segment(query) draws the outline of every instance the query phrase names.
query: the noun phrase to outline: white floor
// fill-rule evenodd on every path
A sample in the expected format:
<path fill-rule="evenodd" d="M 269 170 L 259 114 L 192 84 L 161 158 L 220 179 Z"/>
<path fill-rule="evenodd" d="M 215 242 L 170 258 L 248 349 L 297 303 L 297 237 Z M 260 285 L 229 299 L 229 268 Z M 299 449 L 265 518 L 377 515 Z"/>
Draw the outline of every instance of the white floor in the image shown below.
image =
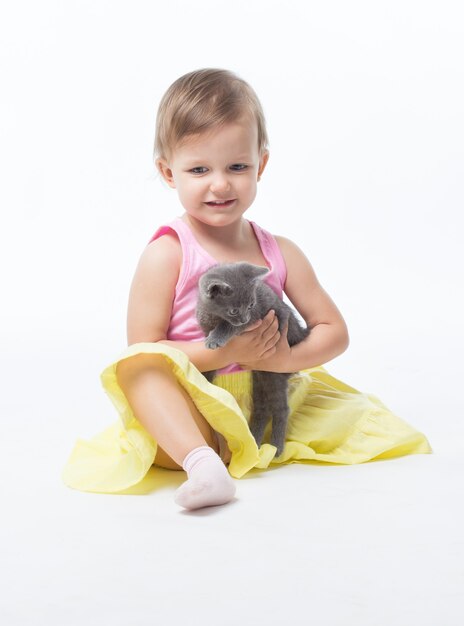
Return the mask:
<path fill-rule="evenodd" d="M 60 472 L 76 437 L 89 437 L 117 418 L 97 383 L 97 362 L 84 365 L 39 351 L 28 355 L 38 374 L 26 389 L 21 386 L 20 370 L 25 360 L 10 354 L 11 371 L 3 414 L 10 415 L 2 445 L 1 623 L 10 626 L 36 625 L 137 626 L 149 623 L 165 624 L 270 626 L 291 623 L 306 623 L 321 626 L 460 626 L 464 621 L 463 427 L 454 415 L 457 425 L 451 430 L 450 409 L 457 400 L 449 386 L 448 407 L 436 415 L 437 396 L 430 384 L 430 404 L 421 397 L 413 425 L 426 432 L 434 449 L 434 455 L 418 455 L 355 466 L 291 465 L 263 472 L 254 471 L 238 482 L 237 499 L 229 505 L 188 513 L 173 504 L 173 491 L 184 479 L 183 473 L 152 469 L 137 495 L 96 495 L 69 490 L 61 483 Z M 413 404 L 414 385 L 391 399 L 402 408 Z M 400 373 L 384 369 L 381 384 L 394 387 Z M 434 384 L 445 383 L 438 369 L 433 376 Z"/>
<path fill-rule="evenodd" d="M 321 2 L 194 2 L 21 0 L 1 3 L 0 191 L 0 298 L 0 626 L 464 626 L 464 523 L 463 296 L 464 168 L 463 3 L 455 1 Z M 355 466 L 293 465 L 248 475 L 238 482 L 237 500 L 227 506 L 186 513 L 173 503 L 173 493 L 185 475 L 152 469 L 140 495 L 98 495 L 69 490 L 61 481 L 61 471 L 77 438 L 89 438 L 116 420 L 116 412 L 100 388 L 98 374 L 124 343 L 127 296 L 136 262 L 152 232 L 182 212 L 174 191 L 159 181 L 151 160 L 156 111 L 164 90 L 182 73 L 203 67 L 224 67 L 235 71 L 256 89 L 268 121 L 271 156 L 249 219 L 300 244 L 350 326 L 350 351 L 327 366 L 332 373 L 354 387 L 377 395 L 388 407 L 427 435 L 435 453 Z"/>

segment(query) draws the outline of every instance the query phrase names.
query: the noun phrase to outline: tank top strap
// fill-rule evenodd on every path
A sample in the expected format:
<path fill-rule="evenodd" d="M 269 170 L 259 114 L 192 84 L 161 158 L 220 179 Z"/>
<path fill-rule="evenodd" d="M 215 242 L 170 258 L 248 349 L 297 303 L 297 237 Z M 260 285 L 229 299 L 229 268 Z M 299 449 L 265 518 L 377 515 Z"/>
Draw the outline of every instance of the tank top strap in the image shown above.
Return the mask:
<path fill-rule="evenodd" d="M 278 244 L 276 240 L 272 234 L 256 224 L 255 222 L 249 221 L 252 227 L 260 245 L 263 255 L 278 279 L 281 290 L 284 287 L 287 276 L 287 271 L 286 264 Z"/>
<path fill-rule="evenodd" d="M 179 277 L 176 287 L 176 293 L 181 292 L 186 287 L 186 283 L 191 281 L 196 282 L 201 274 L 207 271 L 212 266 L 218 262 L 205 251 L 199 244 L 187 224 L 180 218 L 177 218 L 167 224 L 160 227 L 150 239 L 149 243 L 164 235 L 170 231 L 174 231 L 177 235 L 181 246 L 183 259 Z"/>

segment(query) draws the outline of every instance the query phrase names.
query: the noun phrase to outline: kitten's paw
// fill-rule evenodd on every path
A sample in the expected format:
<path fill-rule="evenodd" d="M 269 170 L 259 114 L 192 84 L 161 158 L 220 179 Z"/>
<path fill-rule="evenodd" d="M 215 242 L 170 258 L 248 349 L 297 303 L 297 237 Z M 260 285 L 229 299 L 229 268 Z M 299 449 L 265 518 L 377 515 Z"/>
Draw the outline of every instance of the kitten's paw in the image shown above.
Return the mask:
<path fill-rule="evenodd" d="M 223 345 L 219 340 L 213 338 L 207 337 L 205 341 L 205 345 L 207 349 L 215 350 Z"/>

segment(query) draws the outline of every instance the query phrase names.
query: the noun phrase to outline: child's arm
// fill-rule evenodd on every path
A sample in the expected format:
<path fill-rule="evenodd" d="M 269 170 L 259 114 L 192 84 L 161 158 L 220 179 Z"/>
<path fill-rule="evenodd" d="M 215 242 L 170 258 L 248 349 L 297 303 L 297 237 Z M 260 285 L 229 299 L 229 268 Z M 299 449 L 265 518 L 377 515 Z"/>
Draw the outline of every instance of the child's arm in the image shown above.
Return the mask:
<path fill-rule="evenodd" d="M 310 263 L 302 251 L 291 241 L 282 237 L 275 237 L 285 260 L 287 268 L 287 277 L 284 291 L 295 308 L 311 328 L 311 333 L 304 341 L 290 348 L 284 333 L 277 345 L 275 353 L 262 361 L 254 361 L 248 360 L 240 365 L 248 368 L 279 372 L 294 372 L 326 363 L 346 350 L 349 344 L 349 337 L 346 324 L 340 312 L 330 297 L 321 286 Z"/>
<path fill-rule="evenodd" d="M 273 311 L 269 313 L 265 318 L 256 323 L 241 334 L 235 336 L 224 346 L 213 350 L 206 348 L 204 341 L 194 342 L 163 340 L 159 342 L 182 350 L 186 353 L 192 363 L 202 372 L 220 369 L 244 359 L 262 359 L 274 354 L 280 336 L 278 330 L 278 321 Z"/>
<path fill-rule="evenodd" d="M 173 300 L 182 260 L 181 247 L 175 234 L 166 234 L 148 245 L 142 254 L 131 285 L 128 307 L 127 334 L 129 345 L 141 342 L 158 342 L 173 346 L 185 352 L 193 364 L 201 371 L 208 371 L 220 369 L 233 363 L 236 355 L 243 357 L 250 355 L 254 358 L 262 358 L 274 352 L 277 339 L 277 322 L 271 314 L 256 328 L 232 340 L 224 347 L 212 350 L 206 348 L 204 342 L 171 341 L 166 339 L 170 320 Z"/>

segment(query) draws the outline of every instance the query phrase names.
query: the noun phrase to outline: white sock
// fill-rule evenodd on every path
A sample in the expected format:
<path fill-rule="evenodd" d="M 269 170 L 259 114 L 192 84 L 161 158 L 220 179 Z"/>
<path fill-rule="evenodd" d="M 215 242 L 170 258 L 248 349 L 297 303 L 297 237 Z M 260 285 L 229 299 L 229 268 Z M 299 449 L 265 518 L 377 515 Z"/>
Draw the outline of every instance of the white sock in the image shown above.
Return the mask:
<path fill-rule="evenodd" d="M 175 491 L 175 502 L 185 508 L 191 510 L 204 507 L 225 504 L 233 498 L 236 490 L 235 484 L 222 460 L 210 446 L 201 446 L 191 451 L 185 458 L 182 464 L 183 469 L 187 472 L 188 480 Z"/>

